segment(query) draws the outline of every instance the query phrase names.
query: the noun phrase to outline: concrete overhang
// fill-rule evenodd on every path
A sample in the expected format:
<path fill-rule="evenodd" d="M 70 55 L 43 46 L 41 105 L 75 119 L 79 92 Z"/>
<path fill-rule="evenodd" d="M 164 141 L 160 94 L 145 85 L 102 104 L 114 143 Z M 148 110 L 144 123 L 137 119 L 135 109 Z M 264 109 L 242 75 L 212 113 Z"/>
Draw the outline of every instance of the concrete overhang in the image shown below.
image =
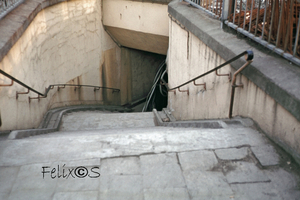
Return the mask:
<path fill-rule="evenodd" d="M 127 0 L 103 0 L 103 24 L 105 29 L 112 38 L 121 46 L 166 55 L 167 53 L 169 37 L 169 31 L 168 4 L 170 0 L 135 1 Z"/>

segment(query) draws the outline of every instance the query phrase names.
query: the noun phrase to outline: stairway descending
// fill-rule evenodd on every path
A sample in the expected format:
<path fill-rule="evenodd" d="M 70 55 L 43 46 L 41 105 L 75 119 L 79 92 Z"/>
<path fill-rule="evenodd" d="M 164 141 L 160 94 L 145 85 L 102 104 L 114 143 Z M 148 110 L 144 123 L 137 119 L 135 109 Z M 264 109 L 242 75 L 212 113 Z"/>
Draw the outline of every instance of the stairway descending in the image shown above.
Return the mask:
<path fill-rule="evenodd" d="M 103 110 L 64 113 L 58 131 L 51 133 L 11 140 L 0 140 L 0 199 L 148 199 L 181 199 L 300 199 L 299 178 L 299 167 L 291 157 L 269 141 L 263 134 L 256 130 L 254 124 L 251 119 L 237 118 L 230 120 L 206 120 L 178 122 L 166 112 L 131 113 Z"/>

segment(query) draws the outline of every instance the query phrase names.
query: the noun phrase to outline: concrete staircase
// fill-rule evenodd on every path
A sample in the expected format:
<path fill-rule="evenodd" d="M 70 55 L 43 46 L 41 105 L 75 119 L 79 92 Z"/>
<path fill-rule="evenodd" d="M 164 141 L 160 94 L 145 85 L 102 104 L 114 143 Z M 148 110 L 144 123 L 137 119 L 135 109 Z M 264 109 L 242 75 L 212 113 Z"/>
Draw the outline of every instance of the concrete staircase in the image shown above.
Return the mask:
<path fill-rule="evenodd" d="M 236 118 L 232 120 L 214 120 L 182 122 L 178 122 L 168 114 L 167 109 L 163 112 L 139 113 L 120 113 L 121 110 L 98 109 L 86 111 L 70 112 L 63 115 L 58 131 L 51 133 L 11 140 L 9 139 L 0 140 L 0 199 L 146 199 L 161 200 L 172 199 L 294 199 L 300 199 L 299 180 L 299 169 L 290 156 L 272 144 L 263 134 L 256 130 L 254 124 L 251 119 Z"/>

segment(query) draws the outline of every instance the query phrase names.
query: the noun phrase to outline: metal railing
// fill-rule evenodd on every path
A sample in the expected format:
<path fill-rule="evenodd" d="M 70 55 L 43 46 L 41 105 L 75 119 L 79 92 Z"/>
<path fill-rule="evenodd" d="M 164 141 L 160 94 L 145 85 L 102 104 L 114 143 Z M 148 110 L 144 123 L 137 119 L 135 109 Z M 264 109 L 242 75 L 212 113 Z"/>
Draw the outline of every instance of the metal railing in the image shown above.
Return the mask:
<path fill-rule="evenodd" d="M 40 100 L 42 98 L 47 98 L 47 95 L 51 89 L 54 89 L 54 87 L 57 87 L 58 91 L 59 90 L 66 87 L 75 87 L 75 91 L 78 87 L 79 89 L 82 87 L 89 87 L 94 88 L 94 92 L 101 89 L 112 90 L 113 94 L 115 92 L 120 92 L 120 89 L 106 87 L 89 85 L 71 84 L 53 84 L 48 86 L 48 88 L 45 88 L 45 92 L 43 93 L 40 92 L 27 85 L 19 80 L 0 69 L 0 73 L 10 79 L 11 79 L 11 84 L 4 84 L 0 85 L 1 86 L 12 86 L 14 82 L 18 83 L 19 84 L 27 89 L 27 92 L 16 92 L 16 99 L 18 99 L 19 95 L 22 94 L 29 94 L 30 91 L 38 95 L 38 97 L 28 97 L 30 103 L 31 99 L 36 99 Z"/>
<path fill-rule="evenodd" d="M 2 18 L 15 8 L 19 5 L 25 1 L 23 0 L 0 0 L 0 19 Z"/>
<path fill-rule="evenodd" d="M 230 103 L 229 110 L 229 118 L 232 118 L 232 112 L 234 99 L 235 89 L 237 87 L 243 87 L 243 84 L 236 85 L 236 76 L 243 70 L 251 63 L 254 56 L 253 52 L 251 51 L 245 51 L 240 54 L 222 64 L 188 81 L 175 87 L 171 88 L 169 88 L 167 83 L 162 79 L 161 80 L 161 84 L 166 86 L 168 90 L 168 92 L 174 92 L 175 95 L 176 93 L 177 88 L 179 92 L 187 92 L 187 95 L 189 95 L 189 89 L 185 90 L 181 90 L 180 88 L 192 82 L 193 82 L 195 86 L 204 85 L 205 88 L 206 86 L 206 84 L 196 84 L 196 80 L 201 78 L 211 73 L 216 72 L 216 76 L 220 74 L 217 74 L 217 70 L 227 65 L 245 55 L 248 55 L 246 56 L 246 60 L 247 62 L 234 73 L 231 86 L 232 86 Z"/>
<path fill-rule="evenodd" d="M 225 24 L 255 41 L 267 48 L 282 56 L 288 60 L 300 66 L 300 43 L 299 39 L 300 25 L 300 3 L 296 0 L 183 0 L 193 6 L 205 11 L 214 17 L 216 17 L 225 22 Z"/>
<path fill-rule="evenodd" d="M 212 16 L 217 17 L 221 17 L 222 14 L 223 0 L 183 0 L 189 3 L 195 7 L 196 7 L 205 11 L 212 15 Z"/>
<path fill-rule="evenodd" d="M 230 26 L 235 29 L 240 28 L 240 32 L 247 34 L 247 32 L 250 33 L 252 37 L 257 37 L 264 41 L 259 43 L 265 43 L 267 42 L 272 50 L 276 48 L 282 49 L 277 53 L 282 53 L 286 52 L 294 56 L 299 56 L 300 54 L 299 38 L 300 20 L 300 3 L 295 0 L 230 0 L 229 13 L 228 21 Z"/>

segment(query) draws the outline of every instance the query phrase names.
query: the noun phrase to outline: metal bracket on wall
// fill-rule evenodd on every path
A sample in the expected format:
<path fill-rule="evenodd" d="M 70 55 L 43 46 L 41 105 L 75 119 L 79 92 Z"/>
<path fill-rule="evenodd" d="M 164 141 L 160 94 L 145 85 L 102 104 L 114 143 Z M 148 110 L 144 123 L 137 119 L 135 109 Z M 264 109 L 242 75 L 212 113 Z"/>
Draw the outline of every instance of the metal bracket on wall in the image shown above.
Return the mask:
<path fill-rule="evenodd" d="M 17 90 L 16 95 L 16 99 L 18 99 L 20 93 L 21 94 L 28 94 L 29 93 L 29 89 L 28 88 L 27 92 L 18 92 Z"/>
<path fill-rule="evenodd" d="M 75 93 L 78 87 L 79 90 L 81 88 L 80 84 L 79 86 L 75 86 L 74 89 Z"/>
<path fill-rule="evenodd" d="M 231 73 L 225 74 L 219 74 L 217 70 L 215 72 L 217 76 L 228 76 L 228 80 L 231 81 Z"/>
<path fill-rule="evenodd" d="M 12 86 L 14 82 L 12 79 L 10 84 L 0 84 L 1 88 L 2 87 Z"/>
<path fill-rule="evenodd" d="M 179 92 L 187 92 L 187 95 L 189 95 L 189 89 L 185 90 L 180 90 L 180 86 L 178 89 Z"/>
<path fill-rule="evenodd" d="M 94 92 L 97 92 L 95 91 L 100 90 L 100 87 L 94 87 Z"/>
<path fill-rule="evenodd" d="M 175 96 L 176 94 L 176 90 L 170 90 L 167 92 L 173 92 Z"/>
<path fill-rule="evenodd" d="M 195 86 L 202 86 L 203 85 L 204 90 L 206 90 L 206 82 L 202 83 L 204 84 L 196 84 L 196 80 L 193 81 L 193 82 Z"/>
<path fill-rule="evenodd" d="M 63 89 L 67 86 L 63 85 L 65 86 L 60 87 L 62 86 L 58 86 L 57 88 L 57 91 L 61 90 L 59 89 Z"/>

